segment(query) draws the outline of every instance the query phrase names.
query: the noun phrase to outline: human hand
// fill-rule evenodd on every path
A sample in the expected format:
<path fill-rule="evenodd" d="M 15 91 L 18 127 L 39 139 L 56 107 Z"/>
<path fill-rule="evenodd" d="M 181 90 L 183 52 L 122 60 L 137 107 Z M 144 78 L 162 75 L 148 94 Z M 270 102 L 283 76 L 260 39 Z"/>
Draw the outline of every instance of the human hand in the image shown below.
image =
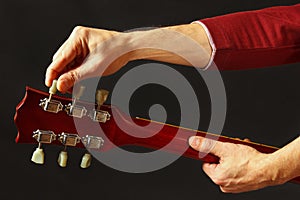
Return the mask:
<path fill-rule="evenodd" d="M 63 92 L 70 91 L 75 82 L 89 77 L 112 74 L 118 70 L 128 62 L 126 55 L 118 56 L 118 59 L 111 58 L 113 53 L 118 46 L 124 45 L 125 40 L 122 41 L 123 37 L 121 37 L 122 33 L 100 29 L 88 28 L 79 26 L 74 28 L 73 32 L 65 42 L 58 50 L 53 57 L 52 63 L 50 65 L 47 69 L 46 74 L 45 84 L 49 87 L 54 79 L 58 79 L 57 87 L 59 91 Z"/>
<path fill-rule="evenodd" d="M 245 145 L 227 143 L 205 139 L 201 137 L 192 137 L 188 140 L 191 147 L 200 152 L 211 153 L 221 158 L 218 164 L 210 163 L 203 163 L 203 171 L 208 175 L 215 184 L 219 185 L 222 192 L 229 193 L 237 193 L 255 190 L 268 186 L 280 184 L 284 183 L 286 181 L 281 178 L 279 174 L 279 167 L 277 167 L 273 161 L 271 154 L 264 154 L 259 152 L 253 148 Z"/>
<path fill-rule="evenodd" d="M 206 67 L 210 60 L 212 49 L 209 42 L 208 37 L 203 27 L 198 24 L 187 24 L 183 25 L 173 26 L 148 30 L 144 30 L 124 32 L 118 32 L 77 26 L 66 41 L 53 56 L 53 60 L 47 70 L 45 84 L 49 87 L 54 79 L 58 79 L 57 87 L 60 92 L 65 92 L 71 89 L 75 82 L 89 77 L 102 76 L 113 74 L 130 61 L 135 60 L 146 59 L 188 66 L 192 64 L 182 57 L 182 55 L 193 58 L 195 66 L 202 68 Z M 185 45 L 177 45 L 178 42 Z M 178 55 L 174 52 L 181 53 Z"/>

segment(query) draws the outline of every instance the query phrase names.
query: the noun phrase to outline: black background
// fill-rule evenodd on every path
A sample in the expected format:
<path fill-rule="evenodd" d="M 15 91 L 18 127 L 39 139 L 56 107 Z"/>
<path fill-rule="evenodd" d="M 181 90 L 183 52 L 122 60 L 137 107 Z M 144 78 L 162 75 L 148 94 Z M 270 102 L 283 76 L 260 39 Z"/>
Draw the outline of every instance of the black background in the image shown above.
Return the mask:
<path fill-rule="evenodd" d="M 14 139 L 17 132 L 13 119 L 16 104 L 22 99 L 26 85 L 46 91 L 44 84 L 44 76 L 45 70 L 57 48 L 62 44 L 76 25 L 81 25 L 123 31 L 134 28 L 154 26 L 162 26 L 188 23 L 194 20 L 238 11 L 251 10 L 278 5 L 290 5 L 298 2 L 294 0 L 275 0 L 269 1 L 249 0 L 245 1 L 235 0 L 230 1 L 212 0 L 206 2 L 197 0 L 176 1 L 166 0 L 141 1 L 135 0 L 94 0 L 78 1 L 70 0 L 24 1 L 9 0 L 0 2 L 1 30 L 0 45 L 1 51 L 1 108 L 0 112 L 1 136 L 0 142 L 2 158 L 1 165 L 1 180 L 0 199 L 115 199 L 119 198 L 126 199 L 201 199 L 205 198 L 214 199 L 294 199 L 300 195 L 300 186 L 290 183 L 257 191 L 235 195 L 229 194 L 222 194 L 219 190 L 205 175 L 201 169 L 201 162 L 185 158 L 181 158 L 171 165 L 158 171 L 144 174 L 128 174 L 111 169 L 95 161 L 89 170 L 81 170 L 77 163 L 84 151 L 76 149 L 70 149 L 71 158 L 67 169 L 60 169 L 56 163 L 56 157 L 60 147 L 46 147 L 47 158 L 45 166 L 36 166 L 29 161 L 34 146 L 15 144 Z M 223 134 L 242 138 L 247 137 L 255 141 L 278 146 L 282 146 L 299 135 L 300 119 L 299 64 L 293 64 L 265 69 L 222 72 L 228 98 L 228 112 Z M 143 114 L 143 98 L 135 100 L 136 107 L 131 114 Z M 117 75 L 105 78 L 103 81 L 108 87 L 113 84 L 117 76 L 121 76 L 126 70 L 122 70 Z M 143 95 L 136 95 L 145 98 L 152 93 L 146 90 Z"/>

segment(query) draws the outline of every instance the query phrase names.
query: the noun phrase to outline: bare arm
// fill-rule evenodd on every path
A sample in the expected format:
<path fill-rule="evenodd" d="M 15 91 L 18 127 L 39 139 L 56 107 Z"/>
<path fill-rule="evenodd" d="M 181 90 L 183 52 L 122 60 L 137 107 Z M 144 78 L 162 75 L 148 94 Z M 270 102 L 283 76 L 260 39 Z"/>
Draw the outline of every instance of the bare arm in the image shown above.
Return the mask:
<path fill-rule="evenodd" d="M 299 137 L 293 141 L 289 144 L 272 154 L 271 159 L 274 164 L 274 167 L 278 169 L 277 176 L 273 177 L 276 179 L 276 177 L 280 179 L 284 182 L 285 182 L 292 179 L 293 178 L 300 176 L 300 137 Z"/>
<path fill-rule="evenodd" d="M 166 62 L 169 63 L 191 66 L 191 63 L 190 63 L 179 55 L 176 54 L 175 49 L 183 55 L 190 56 L 197 59 L 197 67 L 203 68 L 207 65 L 210 59 L 211 51 L 211 47 L 207 36 L 202 26 L 198 24 L 188 24 L 186 25 L 182 25 L 166 27 L 149 31 L 130 33 L 132 34 L 128 36 L 131 38 L 136 50 L 135 49 L 133 56 L 129 59 L 135 60 L 142 59 L 146 59 Z M 157 46 L 158 48 L 154 49 L 138 49 L 141 47 L 145 46 L 145 42 L 149 45 Z M 197 52 L 196 46 L 190 44 L 189 46 L 189 42 L 199 45 L 200 47 Z M 164 50 L 160 48 L 164 48 L 170 50 L 168 51 Z M 167 44 L 163 43 L 167 42 Z"/>

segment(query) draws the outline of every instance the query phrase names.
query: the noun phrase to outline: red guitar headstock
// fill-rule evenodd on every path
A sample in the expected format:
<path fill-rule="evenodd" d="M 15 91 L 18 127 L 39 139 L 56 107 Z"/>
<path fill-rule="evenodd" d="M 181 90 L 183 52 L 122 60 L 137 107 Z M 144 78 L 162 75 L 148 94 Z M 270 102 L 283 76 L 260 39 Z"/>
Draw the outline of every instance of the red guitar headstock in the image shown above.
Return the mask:
<path fill-rule="evenodd" d="M 18 129 L 18 134 L 16 138 L 16 142 L 21 143 L 39 143 L 38 147 L 32 157 L 32 161 L 38 164 L 44 164 L 44 157 L 42 145 L 48 144 L 63 145 L 65 148 L 61 153 L 58 160 L 60 166 L 65 167 L 67 159 L 66 147 L 77 147 L 100 151 L 105 151 L 113 147 L 112 142 L 116 145 L 122 145 L 120 141 L 126 142 L 126 137 L 121 140 L 116 139 L 115 130 L 116 125 L 115 120 L 111 114 L 114 108 L 115 117 L 119 120 L 123 120 L 126 124 L 126 116 L 121 114 L 117 109 L 107 105 L 103 105 L 108 93 L 103 90 L 97 92 L 96 97 L 98 105 L 93 103 L 82 102 L 78 100 L 84 90 L 81 88 L 73 100 L 55 95 L 55 89 L 50 87 L 50 94 L 26 87 L 26 95 L 16 108 L 15 123 Z M 90 155 L 86 154 L 81 165 L 84 168 L 89 166 L 90 162 Z"/>

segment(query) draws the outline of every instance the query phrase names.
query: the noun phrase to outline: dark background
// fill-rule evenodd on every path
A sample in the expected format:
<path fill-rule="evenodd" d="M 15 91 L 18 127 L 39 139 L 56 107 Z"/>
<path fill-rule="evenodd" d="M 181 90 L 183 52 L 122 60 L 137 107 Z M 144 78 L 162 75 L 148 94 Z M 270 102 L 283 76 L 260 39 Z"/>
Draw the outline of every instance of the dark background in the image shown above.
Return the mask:
<path fill-rule="evenodd" d="M 15 144 L 14 139 L 17 133 L 13 120 L 16 105 L 23 97 L 26 85 L 46 91 L 44 84 L 44 72 L 51 60 L 53 54 L 64 41 L 76 25 L 81 25 L 123 31 L 139 27 L 160 26 L 188 23 L 194 20 L 239 11 L 250 10 L 279 5 L 290 5 L 299 2 L 295 0 L 274 0 L 270 1 L 250 0 L 243 1 L 237 0 L 228 1 L 214 0 L 207 1 L 191 0 L 182 1 L 160 0 L 147 1 L 127 0 L 93 0 L 79 1 L 69 0 L 25 1 L 8 0 L 0 2 L 1 31 L 0 43 L 1 63 L 1 118 L 0 123 L 2 132 L 0 142 L 2 156 L 1 169 L 1 180 L 0 199 L 9 199 L 115 199 L 119 198 L 126 199 L 201 199 L 205 198 L 214 199 L 295 199 L 300 195 L 300 189 L 299 185 L 288 183 L 284 185 L 241 194 L 222 194 L 219 190 L 205 175 L 201 169 L 201 162 L 185 158 L 179 158 L 176 162 L 165 168 L 155 172 L 143 174 L 128 174 L 111 169 L 95 161 L 89 170 L 81 170 L 77 163 L 84 151 L 76 149 L 70 149 L 70 158 L 68 167 L 64 169 L 59 168 L 56 163 L 56 158 L 59 147 L 46 147 L 47 160 L 45 166 L 36 166 L 30 162 L 31 153 L 35 147 L 28 145 Z M 280 147 L 299 135 L 300 119 L 299 64 L 294 64 L 266 69 L 222 72 L 228 98 L 228 112 L 223 134 L 242 138 L 247 137 L 255 141 Z M 144 99 L 154 94 L 152 89 L 145 87 L 142 95 L 138 95 L 134 101 L 136 105 L 132 112 L 133 115 L 146 115 L 142 104 L 152 104 Z M 104 84 L 111 88 L 114 83 L 127 69 L 126 68 L 116 75 L 103 79 Z M 130 63 L 127 68 L 133 67 L 137 63 Z M 194 87 L 201 93 L 202 86 Z M 190 73 L 185 68 L 184 73 Z"/>

